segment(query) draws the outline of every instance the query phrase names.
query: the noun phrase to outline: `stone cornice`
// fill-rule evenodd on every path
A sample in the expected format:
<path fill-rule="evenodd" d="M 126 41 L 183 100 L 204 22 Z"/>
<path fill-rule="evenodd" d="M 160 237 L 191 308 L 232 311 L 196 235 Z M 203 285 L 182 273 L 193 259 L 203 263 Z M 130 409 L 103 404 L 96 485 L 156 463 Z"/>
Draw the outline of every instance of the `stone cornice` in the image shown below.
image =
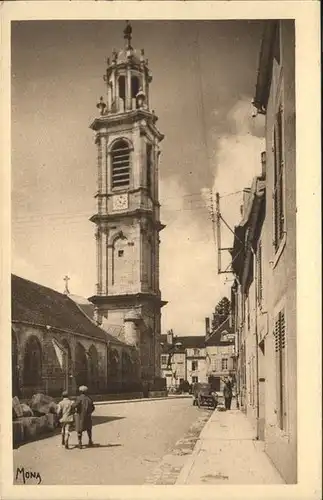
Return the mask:
<path fill-rule="evenodd" d="M 95 131 L 99 131 L 102 127 L 108 130 L 111 126 L 113 127 L 123 123 L 132 124 L 138 122 L 142 120 L 146 120 L 145 124 L 139 124 L 141 132 L 146 127 L 150 128 L 153 134 L 158 138 L 159 142 L 163 140 L 164 136 L 157 128 L 155 124 L 158 119 L 156 115 L 147 110 L 143 109 L 138 109 L 122 113 L 110 113 L 99 117 L 94 119 L 90 125 L 90 128 Z"/>
<path fill-rule="evenodd" d="M 96 305 L 113 304 L 126 304 L 127 306 L 138 305 L 143 302 L 152 302 L 161 307 L 167 304 L 167 301 L 163 301 L 159 295 L 149 293 L 139 292 L 138 293 L 130 294 L 106 295 L 95 295 L 88 298 L 89 301 Z"/>

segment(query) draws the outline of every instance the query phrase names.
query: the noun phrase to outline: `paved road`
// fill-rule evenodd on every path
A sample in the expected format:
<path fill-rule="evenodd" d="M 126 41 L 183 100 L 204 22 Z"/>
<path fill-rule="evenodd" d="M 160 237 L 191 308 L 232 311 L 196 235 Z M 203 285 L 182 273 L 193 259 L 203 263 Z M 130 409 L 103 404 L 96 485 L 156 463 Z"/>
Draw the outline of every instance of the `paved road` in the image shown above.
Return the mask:
<path fill-rule="evenodd" d="M 96 444 L 95 448 L 85 448 L 81 450 L 74 448 L 77 440 L 75 432 L 72 433 L 70 444 L 72 449 L 66 450 L 61 447 L 59 435 L 24 445 L 14 451 L 14 480 L 17 468 L 24 467 L 25 471 L 40 472 L 42 484 L 91 485 L 116 484 L 124 485 L 131 484 L 144 484 L 147 477 L 151 475 L 162 459 L 164 455 L 169 454 L 176 444 L 201 417 L 201 410 L 193 406 L 190 399 L 176 399 L 101 405 L 97 404 L 94 418 L 93 439 Z M 37 484 L 38 480 L 28 478 L 26 484 Z M 22 484 L 22 477 L 20 473 L 15 484 Z"/>

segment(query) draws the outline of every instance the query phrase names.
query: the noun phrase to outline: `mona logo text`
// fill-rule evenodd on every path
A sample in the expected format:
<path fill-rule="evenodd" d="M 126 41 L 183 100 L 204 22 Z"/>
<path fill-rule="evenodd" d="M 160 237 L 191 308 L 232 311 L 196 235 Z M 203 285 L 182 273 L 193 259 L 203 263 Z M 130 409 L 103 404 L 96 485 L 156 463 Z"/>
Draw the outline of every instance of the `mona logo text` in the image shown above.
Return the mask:
<path fill-rule="evenodd" d="M 42 480 L 39 472 L 29 471 L 31 470 L 25 470 L 24 467 L 20 468 L 18 467 L 16 470 L 16 482 L 18 479 L 22 479 L 24 485 L 25 484 L 30 482 L 34 482 L 34 480 L 38 481 L 37 484 L 40 484 Z"/>

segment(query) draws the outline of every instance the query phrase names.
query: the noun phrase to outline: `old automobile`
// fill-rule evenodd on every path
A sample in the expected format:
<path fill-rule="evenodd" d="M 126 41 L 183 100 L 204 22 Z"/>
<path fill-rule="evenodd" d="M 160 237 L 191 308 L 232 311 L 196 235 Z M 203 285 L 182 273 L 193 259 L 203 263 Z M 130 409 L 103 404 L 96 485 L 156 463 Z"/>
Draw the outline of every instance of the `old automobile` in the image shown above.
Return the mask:
<path fill-rule="evenodd" d="M 195 383 L 192 390 L 193 398 L 193 405 L 197 405 L 200 409 L 201 406 L 206 406 L 210 408 L 215 409 L 218 403 L 218 398 L 216 392 L 213 390 L 211 385 L 207 383 Z"/>

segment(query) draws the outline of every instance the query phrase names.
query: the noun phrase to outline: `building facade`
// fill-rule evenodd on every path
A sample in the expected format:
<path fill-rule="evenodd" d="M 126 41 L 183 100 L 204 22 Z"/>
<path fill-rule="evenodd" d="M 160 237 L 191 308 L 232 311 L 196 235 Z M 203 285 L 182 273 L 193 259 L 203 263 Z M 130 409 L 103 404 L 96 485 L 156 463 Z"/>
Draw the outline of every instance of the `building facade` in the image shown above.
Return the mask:
<path fill-rule="evenodd" d="M 173 336 L 172 332 L 161 336 L 162 351 L 161 352 L 161 367 L 162 377 L 166 378 L 167 388 L 176 390 L 183 382 L 188 382 L 190 385 L 198 382 L 203 383 L 207 382 L 206 367 L 206 349 L 204 336 Z"/>
<path fill-rule="evenodd" d="M 97 326 L 68 295 L 57 292 L 49 288 L 13 275 L 11 285 L 12 293 L 12 386 L 13 396 L 29 399 L 34 393 L 43 393 L 53 396 L 61 395 L 62 389 L 76 395 L 79 385 L 87 385 L 92 394 L 108 393 L 112 391 L 133 390 L 131 386 L 136 378 L 137 369 L 134 348 L 117 340 L 114 336 Z"/>
<path fill-rule="evenodd" d="M 222 391 L 224 383 L 223 382 L 223 377 L 231 376 L 235 382 L 235 336 L 232 332 L 232 329 L 230 323 L 230 318 L 227 318 L 217 329 L 206 335 L 205 343 L 206 345 L 206 379 L 211 383 L 213 388 L 217 391 Z"/>
<path fill-rule="evenodd" d="M 97 282 L 95 295 L 88 299 L 96 306 L 96 315 L 99 325 L 104 323 L 124 326 L 124 342 L 135 347 L 137 351 L 142 379 L 149 380 L 160 375 L 160 330 L 161 308 L 165 303 L 161 299 L 159 284 L 159 233 L 164 227 L 160 221 L 158 169 L 160 152 L 159 144 L 164 137 L 156 127 L 157 117 L 150 106 L 150 85 L 152 77 L 143 49 L 139 55 L 132 47 L 132 30 L 129 23 L 124 32 L 125 48 L 118 52 L 114 51 L 111 58 L 107 60 L 107 67 L 104 79 L 106 83 L 106 97 L 101 99 L 97 106 L 100 114 L 90 125 L 94 132 L 97 152 L 98 184 L 96 196 L 98 212 L 90 218 L 96 227 L 97 261 Z"/>
<path fill-rule="evenodd" d="M 257 437 L 264 440 L 267 453 L 287 483 L 297 483 L 297 383 L 296 300 L 296 188 L 295 117 L 295 33 L 294 20 L 266 22 L 261 49 L 254 105 L 259 113 L 264 114 L 266 119 L 265 131 L 266 149 L 262 156 L 262 176 L 254 181 L 245 210 L 245 218 L 235 229 L 235 239 L 233 253 L 233 265 L 236 281 L 234 286 L 235 304 L 235 326 L 238 342 L 238 380 L 240 399 L 242 406 L 255 425 Z"/>

